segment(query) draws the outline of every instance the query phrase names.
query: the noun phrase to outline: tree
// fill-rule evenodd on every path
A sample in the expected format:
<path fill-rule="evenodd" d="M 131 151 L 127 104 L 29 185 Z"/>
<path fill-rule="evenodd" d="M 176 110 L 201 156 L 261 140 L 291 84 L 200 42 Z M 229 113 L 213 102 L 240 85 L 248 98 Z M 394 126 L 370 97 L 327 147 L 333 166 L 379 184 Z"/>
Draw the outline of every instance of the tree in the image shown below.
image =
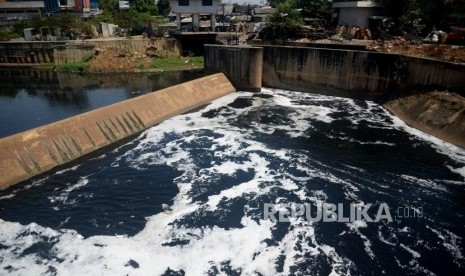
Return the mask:
<path fill-rule="evenodd" d="M 269 0 L 270 5 L 274 7 L 278 7 L 284 3 L 288 3 L 292 9 L 302 9 L 302 13 L 305 17 L 309 17 L 323 19 L 328 23 L 332 23 L 335 14 L 332 8 L 332 2 L 325 0 Z"/>
<path fill-rule="evenodd" d="M 292 4 L 292 0 L 288 0 L 284 2 L 277 5 L 277 11 L 269 16 L 267 30 L 265 34 L 265 38 L 271 39 L 278 43 L 282 43 L 286 39 L 296 37 L 301 27 L 302 21 L 299 12 L 294 9 Z"/>
<path fill-rule="evenodd" d="M 169 0 L 158 0 L 157 4 L 158 10 L 158 11 L 162 16 L 166 17 L 168 15 L 171 10 L 171 8 Z"/>
<path fill-rule="evenodd" d="M 291 0 L 291 4 L 294 9 L 303 9 L 303 13 L 305 17 L 310 17 L 322 19 L 328 23 L 332 23 L 335 14 L 332 8 L 332 2 L 325 0 Z"/>
<path fill-rule="evenodd" d="M 391 17 L 398 31 L 407 30 L 420 19 L 425 26 L 425 32 L 429 32 L 434 29 L 439 29 L 448 30 L 448 21 L 451 14 L 458 12 L 465 13 L 465 0 L 375 0 L 380 3 L 383 4 L 386 16 Z"/>

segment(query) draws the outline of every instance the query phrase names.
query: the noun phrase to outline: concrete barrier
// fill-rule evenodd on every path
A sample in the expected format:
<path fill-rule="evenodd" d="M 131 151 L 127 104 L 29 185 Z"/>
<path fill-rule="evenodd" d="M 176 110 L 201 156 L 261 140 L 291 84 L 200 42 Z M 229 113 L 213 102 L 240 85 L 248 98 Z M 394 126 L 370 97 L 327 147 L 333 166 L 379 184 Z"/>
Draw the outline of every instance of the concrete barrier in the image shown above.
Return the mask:
<path fill-rule="evenodd" d="M 0 189 L 4 189 L 29 178 L 45 172 L 55 167 L 66 163 L 125 138 L 140 132 L 171 117 L 188 111 L 203 105 L 215 99 L 235 91 L 234 87 L 223 74 L 215 74 L 158 91 L 81 114 L 64 120 L 0 139 Z"/>
<path fill-rule="evenodd" d="M 207 72 L 224 72 L 232 82 L 237 89 L 242 90 L 258 92 L 261 90 L 262 84 L 263 49 L 260 47 L 246 47 L 214 45 L 205 45 L 205 58 L 204 67 Z"/>
<path fill-rule="evenodd" d="M 406 56 L 395 54 L 361 51 L 282 46 L 240 47 L 216 45 L 207 45 L 205 55 L 205 70 L 215 70 L 224 72 L 237 88 L 254 91 L 262 85 L 267 87 L 307 92 L 315 92 L 344 97 L 374 100 L 388 98 L 400 91 L 443 89 L 452 90 L 461 95 L 465 95 L 465 65 L 422 58 Z M 263 48 L 263 60 L 258 56 L 262 53 L 259 48 Z"/>
<path fill-rule="evenodd" d="M 46 63 L 50 63 L 54 62 L 53 52 L 53 48 L 57 46 L 61 46 L 67 43 L 63 41 L 45 42 L 0 42 L 0 63 L 14 63 L 18 64 L 25 63 L 23 64 Z"/>
<path fill-rule="evenodd" d="M 56 46 L 53 51 L 54 61 L 55 65 L 62 65 L 71 62 L 80 62 L 89 60 L 95 54 L 94 45 L 86 44 L 69 44 L 61 46 Z"/>

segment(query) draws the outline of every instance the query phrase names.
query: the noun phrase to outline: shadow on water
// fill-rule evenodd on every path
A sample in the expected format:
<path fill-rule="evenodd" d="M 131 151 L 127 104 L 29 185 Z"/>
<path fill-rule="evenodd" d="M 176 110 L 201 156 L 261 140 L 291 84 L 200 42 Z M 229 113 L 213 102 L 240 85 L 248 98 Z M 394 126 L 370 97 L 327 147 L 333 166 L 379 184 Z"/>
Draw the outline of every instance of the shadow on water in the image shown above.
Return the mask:
<path fill-rule="evenodd" d="M 26 70 L 11 69 L 7 70 L 0 70 L 0 117 L 0 138 L 66 118 L 104 106 L 145 94 L 204 76 L 204 72 L 200 70 L 192 71 L 178 71 L 151 73 L 127 73 L 101 74 L 79 74 L 61 73 L 45 70 Z"/>

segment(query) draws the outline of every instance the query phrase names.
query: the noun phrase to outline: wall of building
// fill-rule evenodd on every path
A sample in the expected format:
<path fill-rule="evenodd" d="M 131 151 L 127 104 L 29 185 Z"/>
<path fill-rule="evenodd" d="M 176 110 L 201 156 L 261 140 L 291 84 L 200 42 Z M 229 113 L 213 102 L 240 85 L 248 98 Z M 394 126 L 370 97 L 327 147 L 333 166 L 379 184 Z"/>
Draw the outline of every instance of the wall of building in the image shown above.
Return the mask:
<path fill-rule="evenodd" d="M 50 13 L 60 11 L 59 0 L 43 0 L 45 5 L 44 13 Z"/>
<path fill-rule="evenodd" d="M 378 8 L 362 8 L 355 7 L 351 8 L 340 8 L 338 15 L 338 25 L 348 25 L 364 27 L 368 27 L 368 17 L 381 14 L 382 10 Z"/>
<path fill-rule="evenodd" d="M 78 115 L 64 120 L 0 139 L 0 190 L 8 187 L 78 158 L 140 132 L 173 116 L 184 113 L 203 105 L 215 99 L 235 91 L 234 87 L 223 74 L 215 74 L 121 102 Z"/>
<path fill-rule="evenodd" d="M 170 3 L 172 8 L 172 12 L 175 13 L 189 14 L 196 13 L 212 13 L 216 14 L 219 9 L 219 7 L 222 2 L 221 0 L 212 0 L 212 6 L 202 6 L 202 0 L 189 0 L 189 5 L 187 6 L 180 6 L 179 4 L 179 0 L 171 0 Z"/>
<path fill-rule="evenodd" d="M 75 0 L 74 3 L 75 10 L 82 13 L 85 8 L 90 9 L 91 3 L 90 5 L 90 0 Z"/>

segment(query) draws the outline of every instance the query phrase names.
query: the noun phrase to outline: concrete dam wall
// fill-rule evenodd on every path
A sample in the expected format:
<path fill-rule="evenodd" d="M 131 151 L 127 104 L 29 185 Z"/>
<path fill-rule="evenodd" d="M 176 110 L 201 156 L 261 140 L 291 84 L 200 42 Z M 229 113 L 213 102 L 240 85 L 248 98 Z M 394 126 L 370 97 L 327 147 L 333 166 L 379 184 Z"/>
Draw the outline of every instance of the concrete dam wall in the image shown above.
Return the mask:
<path fill-rule="evenodd" d="M 419 89 L 448 89 L 453 90 L 460 94 L 465 96 L 465 65 L 445 62 L 422 58 L 375 52 L 301 47 L 277 46 L 245 47 L 213 45 L 206 45 L 205 64 L 206 69 L 213 71 L 222 71 L 230 78 L 233 83 L 242 89 L 249 88 L 253 91 L 258 90 L 262 85 L 267 87 L 307 92 L 316 92 L 339 96 L 372 100 L 389 97 L 395 92 Z M 253 77 L 262 75 L 261 84 Z M 259 49 L 263 49 L 263 58 L 257 57 L 260 53 Z M 258 60 L 262 61 L 262 66 L 258 66 Z"/>
<path fill-rule="evenodd" d="M 55 167 L 66 163 L 125 138 L 138 133 L 173 116 L 178 115 L 208 103 L 215 99 L 235 91 L 234 87 L 223 74 L 215 74 L 154 92 L 85 113 L 60 121 L 0 139 L 0 190 L 45 172 Z"/>
<path fill-rule="evenodd" d="M 237 89 L 257 92 L 261 91 L 262 83 L 263 49 L 260 47 L 244 47 L 228 46 L 206 45 L 204 68 L 208 72 L 224 72 L 233 83 Z"/>
<path fill-rule="evenodd" d="M 430 59 L 375 52 L 312 48 L 264 46 L 263 71 L 263 86 L 302 91 L 314 91 L 320 87 L 322 92 L 339 96 L 366 99 L 378 99 L 387 95 L 392 91 L 398 90 L 429 89 L 450 89 L 460 91 L 465 89 L 465 65 L 438 61 Z"/>

